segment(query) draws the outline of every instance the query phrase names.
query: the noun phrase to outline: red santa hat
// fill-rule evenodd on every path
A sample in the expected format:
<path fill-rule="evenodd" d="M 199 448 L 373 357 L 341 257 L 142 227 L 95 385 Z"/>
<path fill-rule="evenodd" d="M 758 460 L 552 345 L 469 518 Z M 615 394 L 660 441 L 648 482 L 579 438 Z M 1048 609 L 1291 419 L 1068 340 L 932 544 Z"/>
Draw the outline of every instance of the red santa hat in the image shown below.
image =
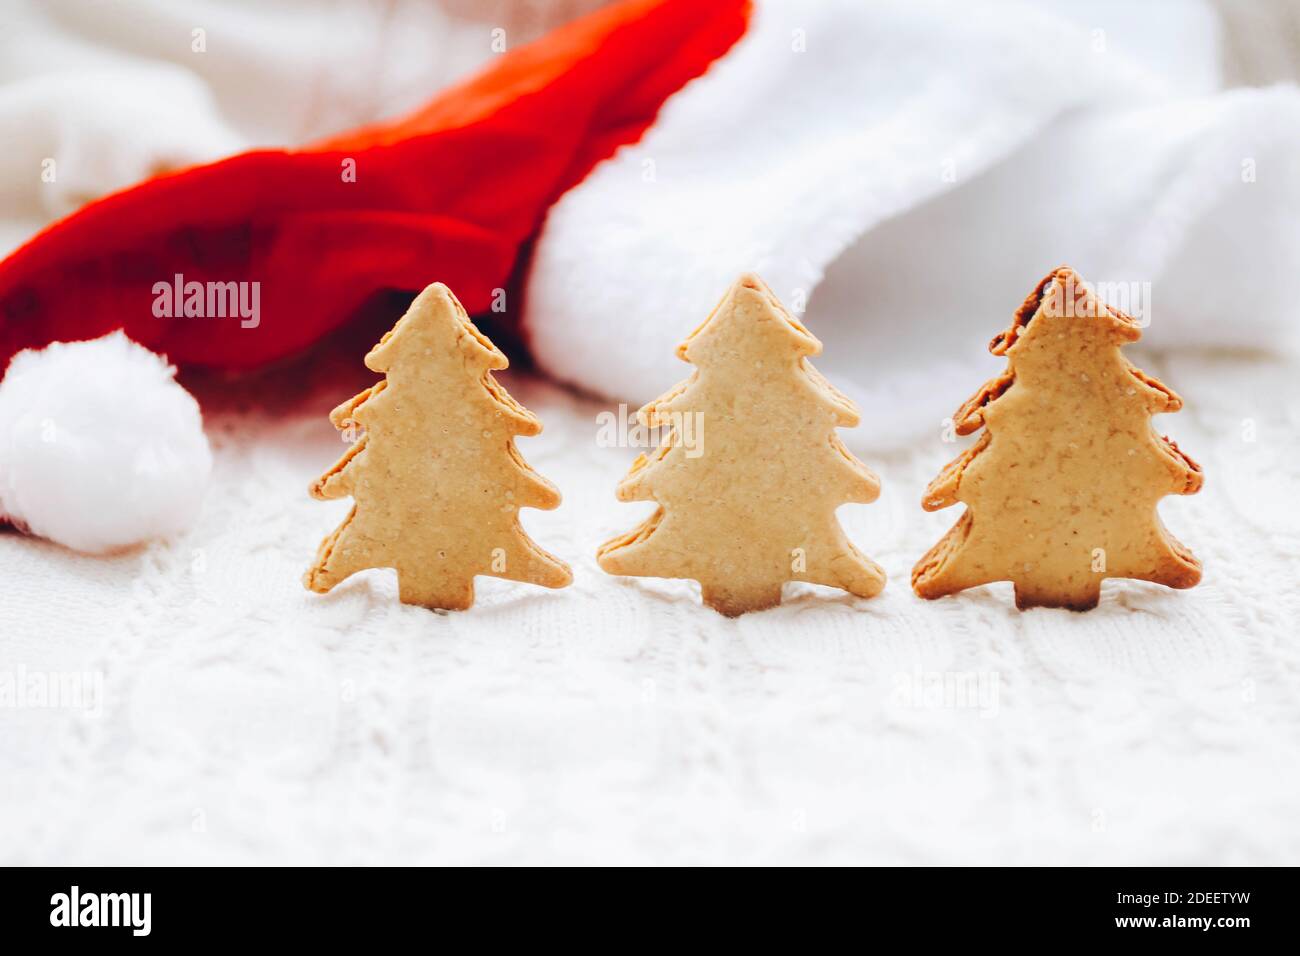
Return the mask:
<path fill-rule="evenodd" d="M 13 522 L 82 550 L 101 552 L 181 529 L 192 519 L 211 462 L 194 401 L 172 379 L 172 369 L 148 349 L 181 366 L 242 371 L 293 356 L 335 328 L 360 317 L 380 291 L 417 291 L 435 279 L 446 282 L 471 312 L 485 311 L 503 298 L 521 255 L 554 201 L 621 145 L 639 138 L 666 99 L 728 49 L 746 29 L 747 0 L 624 0 L 504 55 L 490 69 L 442 93 L 413 115 L 356 129 L 304 148 L 254 151 L 156 178 L 99 200 L 47 228 L 0 263 L 0 368 L 10 367 L 0 387 L 0 510 Z"/>

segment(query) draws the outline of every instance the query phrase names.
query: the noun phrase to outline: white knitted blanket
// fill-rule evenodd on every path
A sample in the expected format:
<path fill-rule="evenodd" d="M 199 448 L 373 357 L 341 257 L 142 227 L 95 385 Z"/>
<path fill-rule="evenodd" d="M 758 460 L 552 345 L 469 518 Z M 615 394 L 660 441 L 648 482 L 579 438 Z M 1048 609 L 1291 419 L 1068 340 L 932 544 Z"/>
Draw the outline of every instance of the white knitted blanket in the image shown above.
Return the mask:
<path fill-rule="evenodd" d="M 871 463 L 885 483 L 880 501 L 840 512 L 851 536 L 889 571 L 889 587 L 873 602 L 795 585 L 782 608 L 729 621 L 702 607 L 693 584 L 609 578 L 592 561 L 596 543 L 633 525 L 644 506 L 616 503 L 612 491 L 634 451 L 597 446 L 599 406 L 536 380 L 508 374 L 510 389 L 545 420 L 545 434 L 520 442 L 525 456 L 565 492 L 559 511 L 523 513 L 528 531 L 575 567 L 575 585 L 559 593 L 483 579 L 473 611 L 443 615 L 397 604 L 392 573 L 368 572 L 321 598 L 298 583 L 316 545 L 348 505 L 309 501 L 305 486 L 343 450 L 324 413 L 358 384 L 356 351 L 322 364 L 306 398 L 289 375 L 205 395 L 218 465 L 203 523 L 186 539 L 103 561 L 13 534 L 0 536 L 0 674 L 22 674 L 30 691 L 24 706 L 0 706 L 0 863 L 1047 863 L 1294 864 L 1300 856 L 1300 656 L 1295 641 L 1300 571 L 1300 366 L 1272 359 L 1185 354 L 1145 363 L 1183 393 L 1189 408 L 1161 423 L 1206 469 L 1203 494 L 1165 500 L 1165 521 L 1206 563 L 1204 584 L 1186 593 L 1129 581 L 1108 583 L 1097 611 L 1014 610 L 1008 590 L 996 587 L 928 603 L 909 592 L 909 567 L 954 517 L 919 509 L 922 487 L 954 451 L 938 436 Z M 40 679 L 77 689 L 85 696 L 33 704 Z"/>

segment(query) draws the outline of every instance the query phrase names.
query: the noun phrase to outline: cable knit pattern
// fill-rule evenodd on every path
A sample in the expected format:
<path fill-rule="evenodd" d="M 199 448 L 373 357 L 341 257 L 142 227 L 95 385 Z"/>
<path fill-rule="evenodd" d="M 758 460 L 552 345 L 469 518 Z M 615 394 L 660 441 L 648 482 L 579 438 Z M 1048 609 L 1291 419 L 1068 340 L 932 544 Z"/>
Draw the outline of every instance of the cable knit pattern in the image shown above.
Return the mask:
<path fill-rule="evenodd" d="M 471 613 L 437 613 L 398 605 L 392 572 L 366 572 L 323 598 L 301 589 L 300 573 L 348 504 L 310 502 L 305 486 L 343 447 L 324 413 L 359 384 L 354 350 L 320 363 L 311 383 L 199 386 L 216 452 L 215 484 L 200 525 L 187 539 L 98 560 L 15 534 L 0 535 L 0 567 L 9 590 L 0 609 L 0 673 L 102 673 L 102 711 L 0 706 L 0 863 L 885 863 L 1294 864 L 1300 844 L 1294 797 L 1300 782 L 1300 657 L 1293 634 L 1300 607 L 1300 364 L 1261 358 L 1166 357 L 1147 365 L 1187 398 L 1188 410 L 1157 422 L 1206 467 L 1204 493 L 1163 503 L 1165 521 L 1205 561 L 1205 583 L 1186 593 L 1135 582 L 1107 582 L 1097 611 L 1014 610 L 1007 585 L 924 603 L 907 590 L 908 568 L 952 517 L 922 513 L 918 500 L 928 478 L 955 450 L 939 436 L 871 464 L 884 480 L 880 502 L 841 509 L 846 530 L 885 565 L 892 581 L 875 601 L 796 584 L 782 607 L 730 621 L 702 607 L 691 583 L 610 578 L 594 566 L 594 545 L 638 516 L 612 493 L 635 450 L 597 447 L 597 404 L 512 372 L 506 383 L 547 425 L 520 450 L 566 494 L 559 511 L 523 513 L 530 534 L 574 565 L 576 585 L 559 593 L 483 578 Z"/>

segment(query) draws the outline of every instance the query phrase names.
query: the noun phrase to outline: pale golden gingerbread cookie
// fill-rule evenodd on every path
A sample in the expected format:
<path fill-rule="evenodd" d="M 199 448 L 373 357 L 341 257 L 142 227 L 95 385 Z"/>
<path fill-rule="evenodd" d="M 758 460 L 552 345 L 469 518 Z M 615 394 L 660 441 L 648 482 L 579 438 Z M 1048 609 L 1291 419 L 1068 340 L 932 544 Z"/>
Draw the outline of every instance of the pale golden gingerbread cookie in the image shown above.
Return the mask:
<path fill-rule="evenodd" d="M 1200 562 L 1165 529 L 1155 507 L 1166 494 L 1195 494 L 1202 486 L 1201 468 L 1152 428 L 1151 415 L 1180 410 L 1183 401 L 1162 383 L 1128 363 L 1119 348 L 1141 337 L 1135 320 L 1099 301 L 1091 287 L 1065 266 L 1045 277 L 1015 315 L 1012 325 L 989 345 L 992 354 L 1008 356 L 1007 370 L 986 384 L 954 416 L 958 435 L 985 429 L 978 442 L 945 468 L 926 490 L 922 506 L 930 512 L 962 501 L 968 508 L 954 527 L 914 566 L 913 587 L 920 597 L 935 598 L 990 582 L 1012 581 L 1018 607 L 1046 606 L 1085 610 L 1096 606 L 1103 578 L 1134 578 L 1186 589 L 1201 580 Z"/>
<path fill-rule="evenodd" d="M 638 411 L 642 425 L 671 429 L 654 454 L 640 455 L 616 492 L 621 501 L 654 500 L 660 507 L 643 525 L 602 545 L 597 563 L 611 574 L 692 579 L 701 583 L 704 602 L 729 617 L 779 604 L 784 581 L 805 581 L 838 587 L 865 598 L 877 595 L 885 584 L 885 572 L 849 542 L 835 516 L 836 507 L 847 502 L 873 502 L 880 492 L 877 477 L 845 449 L 834 429 L 858 424 L 858 410 L 810 365 L 806 357 L 820 353 L 821 343 L 788 313 L 761 279 L 747 273 L 734 284 L 710 316 L 678 349 L 678 356 L 699 368 L 691 378 Z"/>
<path fill-rule="evenodd" d="M 523 462 L 512 438 L 539 434 L 542 424 L 498 385 L 490 370 L 507 368 L 507 358 L 476 328 L 445 284 L 428 285 L 394 327 L 365 357 L 366 366 L 387 378 L 336 408 L 329 417 L 339 430 L 364 429 L 364 433 L 340 460 L 311 487 L 311 495 L 322 500 L 352 496 L 356 504 L 341 526 L 323 541 L 303 583 L 312 591 L 326 592 L 354 573 L 370 568 L 396 568 L 402 602 L 438 609 L 466 609 L 474 603 L 474 576 L 487 575 L 558 588 L 572 581 L 569 567 L 537 546 L 520 527 L 517 515 L 521 506 L 551 510 L 561 502 L 557 489 Z"/>

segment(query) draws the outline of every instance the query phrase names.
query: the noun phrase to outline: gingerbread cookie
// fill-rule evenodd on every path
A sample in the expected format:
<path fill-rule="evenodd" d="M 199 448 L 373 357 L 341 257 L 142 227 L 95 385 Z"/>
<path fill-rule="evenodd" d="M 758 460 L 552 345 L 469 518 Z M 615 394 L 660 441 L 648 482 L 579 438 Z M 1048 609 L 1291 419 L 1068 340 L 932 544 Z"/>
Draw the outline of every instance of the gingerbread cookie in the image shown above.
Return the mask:
<path fill-rule="evenodd" d="M 552 510 L 561 502 L 557 489 L 526 464 L 514 445 L 513 436 L 539 434 L 542 424 L 498 384 L 491 371 L 508 367 L 507 358 L 477 329 L 445 284 L 428 285 L 394 327 L 365 357 L 366 366 L 387 378 L 336 408 L 329 417 L 339 430 L 365 429 L 357 442 L 309 490 L 318 500 L 353 496 L 356 504 L 341 526 L 322 543 L 304 582 L 311 591 L 326 592 L 354 573 L 370 568 L 396 568 L 401 601 L 430 608 L 463 609 L 473 605 L 475 575 L 487 575 L 558 588 L 572 581 L 569 567 L 537 546 L 520 527 L 517 515 L 521 506 Z"/>
<path fill-rule="evenodd" d="M 1202 486 L 1201 468 L 1151 427 L 1151 415 L 1180 410 L 1183 401 L 1165 385 L 1128 363 L 1119 348 L 1140 338 L 1140 328 L 1133 318 L 1104 304 L 1074 271 L 1063 266 L 1045 277 L 1016 313 L 1010 327 L 992 341 L 990 352 L 1008 357 L 1007 370 L 984 385 L 955 415 L 955 430 L 963 436 L 984 429 L 979 441 L 947 466 L 926 490 L 922 506 L 930 512 L 962 501 L 968 508 L 954 527 L 914 566 L 913 588 L 920 597 L 935 598 L 990 582 L 1012 581 L 1018 607 L 1046 606 L 1086 610 L 1097 605 L 1101 580 L 1110 577 L 1141 579 L 1186 589 L 1201 580 L 1200 562 L 1165 529 L 1155 508 L 1165 494 L 1195 494 Z"/>
<path fill-rule="evenodd" d="M 701 583 L 704 603 L 729 617 L 777 605 L 785 581 L 807 581 L 841 588 L 861 597 L 873 597 L 883 588 L 886 574 L 847 539 L 834 514 L 842 502 L 873 502 L 879 494 L 879 479 L 845 449 L 834 429 L 858 424 L 858 410 L 813 368 L 806 357 L 820 353 L 821 343 L 788 313 L 761 279 L 746 273 L 731 288 L 706 321 L 678 348 L 678 356 L 699 368 L 691 378 L 638 411 L 643 426 L 668 429 L 656 453 L 639 456 L 616 492 L 621 501 L 654 500 L 660 507 L 638 528 L 605 543 L 598 551 L 598 565 L 611 574 L 693 579 Z"/>

